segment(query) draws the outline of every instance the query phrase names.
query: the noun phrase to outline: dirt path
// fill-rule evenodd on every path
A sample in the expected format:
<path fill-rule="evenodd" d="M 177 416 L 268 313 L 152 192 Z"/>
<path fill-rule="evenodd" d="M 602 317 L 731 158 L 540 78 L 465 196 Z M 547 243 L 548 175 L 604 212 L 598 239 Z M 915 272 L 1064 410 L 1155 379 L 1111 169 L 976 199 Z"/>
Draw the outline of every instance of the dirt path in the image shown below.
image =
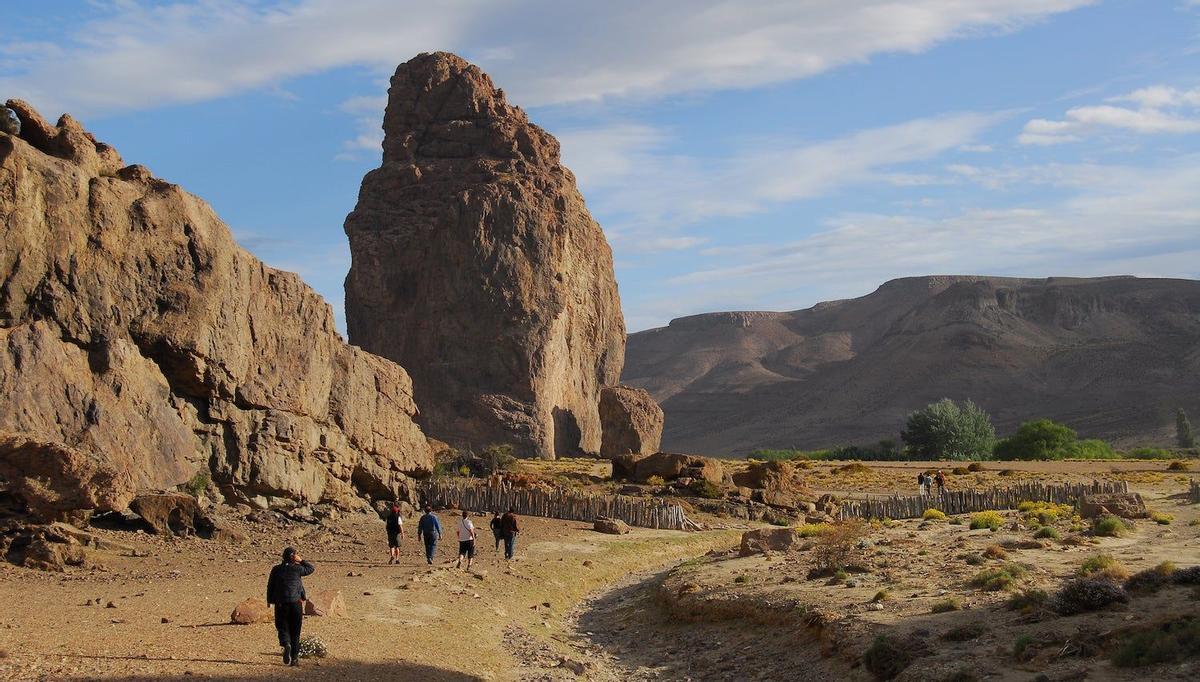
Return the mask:
<path fill-rule="evenodd" d="M 179 540 L 101 530 L 102 534 L 135 545 L 143 556 L 98 552 L 100 567 L 50 574 L 4 565 L 0 570 L 0 602 L 10 607 L 0 612 L 0 679 L 272 679 L 293 676 L 281 664 L 272 624 L 229 626 L 229 614 L 237 601 L 262 594 L 266 574 L 284 544 L 293 544 L 318 566 L 317 573 L 305 580 L 308 590 L 341 589 L 349 611 L 348 618 L 307 618 L 304 633 L 320 636 L 330 648 L 329 658 L 302 662 L 305 679 L 424 680 L 593 679 L 585 659 L 564 643 L 565 616 L 581 599 L 630 574 L 736 543 L 736 532 L 687 533 L 638 529 L 626 536 L 601 535 L 580 523 L 526 518 L 516 561 L 510 567 L 488 543 L 482 542 L 474 574 L 453 568 L 451 543 L 443 543 L 436 567 L 426 567 L 414 540 L 408 540 L 401 565 L 387 566 L 381 522 L 358 516 L 325 529 L 305 524 L 279 525 L 244 524 L 251 544 L 236 547 L 193 539 Z M 85 605 L 90 600 L 115 606 Z"/>

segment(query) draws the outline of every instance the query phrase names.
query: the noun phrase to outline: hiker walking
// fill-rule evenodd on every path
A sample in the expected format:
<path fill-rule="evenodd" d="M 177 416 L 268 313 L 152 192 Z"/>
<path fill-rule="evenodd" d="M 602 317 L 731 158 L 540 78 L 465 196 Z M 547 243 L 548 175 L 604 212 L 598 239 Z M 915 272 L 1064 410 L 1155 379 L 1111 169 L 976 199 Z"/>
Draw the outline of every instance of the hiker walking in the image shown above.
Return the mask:
<path fill-rule="evenodd" d="M 316 568 L 307 561 L 302 560 L 296 549 L 289 546 L 283 550 L 281 563 L 273 567 L 270 573 L 267 586 L 267 603 L 274 606 L 274 616 L 279 642 L 283 651 L 283 660 L 285 665 L 298 666 L 300 641 L 304 607 L 306 597 L 302 577 L 312 574 Z"/>
<path fill-rule="evenodd" d="M 517 536 L 520 530 L 515 512 L 515 509 L 511 508 L 501 517 L 500 524 L 501 533 L 505 549 L 505 559 L 510 560 L 513 558 Z"/>
<path fill-rule="evenodd" d="M 936 473 L 934 479 L 937 486 L 938 494 L 941 495 L 945 493 L 946 478 L 943 472 L 939 469 Z"/>
<path fill-rule="evenodd" d="M 497 511 L 493 513 L 493 517 L 490 523 L 490 527 L 494 538 L 495 548 L 498 552 L 503 538 L 503 534 L 501 528 L 501 513 Z"/>
<path fill-rule="evenodd" d="M 926 475 L 923 471 L 918 473 L 917 478 L 919 493 L 920 496 L 925 496 L 926 492 L 927 480 Z"/>
<path fill-rule="evenodd" d="M 441 536 L 442 532 L 439 520 L 433 513 L 431 506 L 427 504 L 424 509 L 424 513 L 419 520 L 417 532 L 418 538 L 423 539 L 427 563 L 432 565 L 437 543 Z"/>
<path fill-rule="evenodd" d="M 399 504 L 393 503 L 386 521 L 386 527 L 390 557 L 388 564 L 400 563 L 400 542 L 404 537 L 403 519 L 400 512 Z"/>
<path fill-rule="evenodd" d="M 458 557 L 454 567 L 459 568 L 464 558 L 466 559 L 466 570 L 470 571 L 475 553 L 475 549 L 476 531 L 467 511 L 463 510 L 457 526 L 457 532 L 459 543 Z"/>

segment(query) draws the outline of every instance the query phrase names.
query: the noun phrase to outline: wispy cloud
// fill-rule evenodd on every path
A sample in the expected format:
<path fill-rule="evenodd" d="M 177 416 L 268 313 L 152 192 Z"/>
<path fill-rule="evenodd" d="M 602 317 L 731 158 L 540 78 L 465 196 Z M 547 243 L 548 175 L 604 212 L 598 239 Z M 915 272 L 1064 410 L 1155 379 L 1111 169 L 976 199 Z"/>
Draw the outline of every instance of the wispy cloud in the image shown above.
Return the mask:
<path fill-rule="evenodd" d="M 805 77 L 887 53 L 924 51 L 942 42 L 967 36 L 1015 30 L 1032 22 L 1091 3 L 1087 0 L 912 0 L 903 4 L 885 0 L 764 0 L 750 4 L 716 0 L 669 0 L 651 3 L 560 3 L 554 0 L 492 2 L 393 0 L 310 0 L 246 3 L 229 0 L 196 0 L 163 4 L 125 0 L 113 4 L 104 19 L 87 22 L 65 42 L 25 51 L 18 60 L 8 50 L 0 90 L 27 98 L 43 109 L 90 114 L 204 100 L 274 85 L 290 78 L 350 65 L 386 70 L 421 50 L 450 49 L 479 60 L 525 106 L 594 100 L 614 96 L 659 97 L 682 92 L 751 87 Z"/>
<path fill-rule="evenodd" d="M 1134 106 L 1118 106 L 1114 104 L 1104 104 L 1075 107 L 1066 111 L 1062 120 L 1033 119 L 1026 124 L 1018 139 L 1021 144 L 1046 146 L 1080 141 L 1090 135 L 1109 130 L 1117 130 L 1138 134 L 1180 134 L 1200 132 L 1200 89 L 1184 90 L 1161 85 L 1155 85 L 1107 100 L 1116 103 L 1127 103 Z"/>

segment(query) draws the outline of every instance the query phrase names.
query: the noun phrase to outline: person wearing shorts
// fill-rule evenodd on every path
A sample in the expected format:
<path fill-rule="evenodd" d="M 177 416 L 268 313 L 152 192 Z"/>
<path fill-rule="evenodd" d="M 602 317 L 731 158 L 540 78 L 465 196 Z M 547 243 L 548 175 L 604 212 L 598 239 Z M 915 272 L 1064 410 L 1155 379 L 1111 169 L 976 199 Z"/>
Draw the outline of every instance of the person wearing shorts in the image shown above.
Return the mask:
<path fill-rule="evenodd" d="M 403 521 L 400 508 L 397 504 L 393 504 L 386 520 L 386 527 L 390 557 L 389 564 L 399 563 L 400 559 L 400 542 L 404 536 Z"/>
<path fill-rule="evenodd" d="M 460 567 L 464 557 L 466 560 L 466 570 L 470 571 L 475 553 L 475 549 L 476 531 L 467 511 L 463 510 L 459 521 L 457 525 L 457 531 L 459 543 L 459 547 L 458 558 L 455 564 L 456 568 Z"/>

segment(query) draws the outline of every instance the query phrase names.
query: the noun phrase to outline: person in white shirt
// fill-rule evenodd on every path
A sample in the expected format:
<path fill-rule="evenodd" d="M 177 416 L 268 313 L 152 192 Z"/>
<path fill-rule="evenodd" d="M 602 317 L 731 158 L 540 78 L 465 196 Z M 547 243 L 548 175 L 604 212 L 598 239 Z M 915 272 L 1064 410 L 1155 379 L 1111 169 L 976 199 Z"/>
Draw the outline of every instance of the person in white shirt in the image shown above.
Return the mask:
<path fill-rule="evenodd" d="M 465 509 L 457 526 L 457 531 L 459 543 L 459 547 L 458 558 L 456 562 L 456 568 L 460 567 L 464 557 L 466 560 L 466 570 L 470 571 L 475 553 L 475 546 L 476 532 L 473 524 L 468 515 L 468 513 Z"/>

